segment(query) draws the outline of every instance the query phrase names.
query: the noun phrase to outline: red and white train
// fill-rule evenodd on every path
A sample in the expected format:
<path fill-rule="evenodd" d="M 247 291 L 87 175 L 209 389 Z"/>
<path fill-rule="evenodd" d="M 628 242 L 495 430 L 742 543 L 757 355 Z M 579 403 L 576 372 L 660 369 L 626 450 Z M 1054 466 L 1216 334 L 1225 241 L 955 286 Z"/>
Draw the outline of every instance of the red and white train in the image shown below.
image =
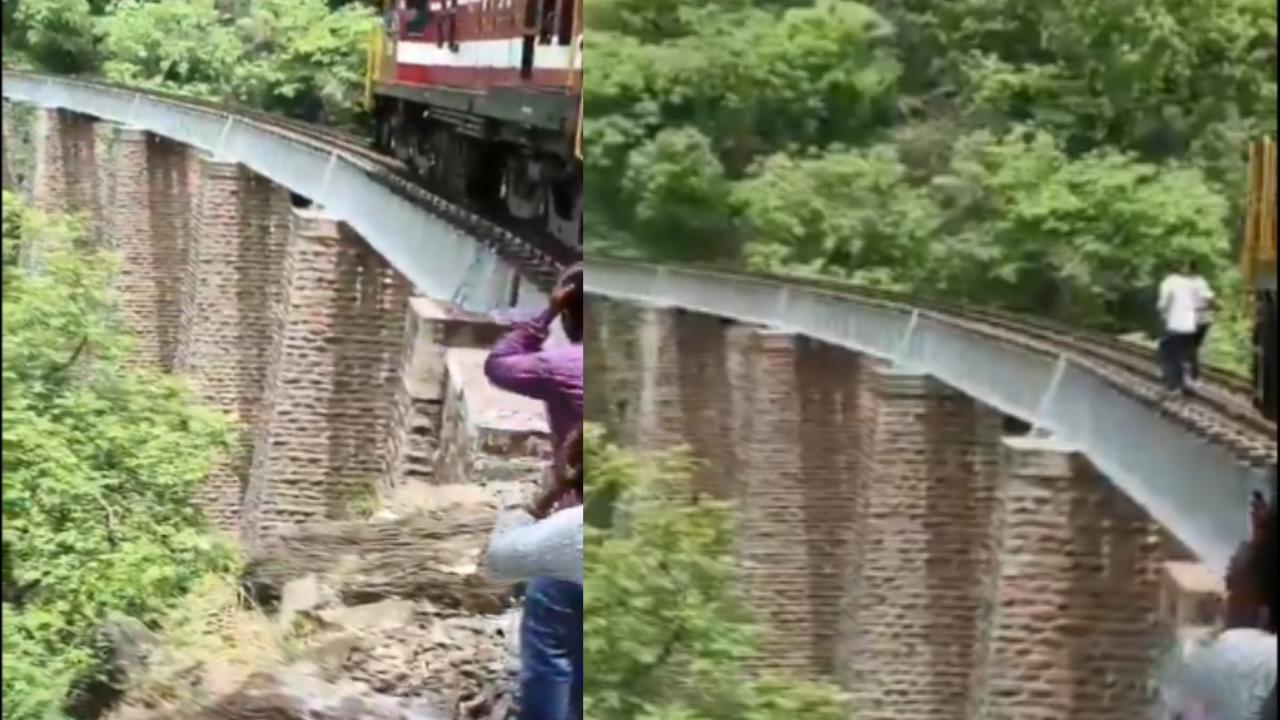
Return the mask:
<path fill-rule="evenodd" d="M 370 44 L 367 101 L 377 121 L 378 147 L 397 156 L 434 187 L 452 195 L 501 206 L 514 218 L 542 223 L 565 243 L 582 245 L 581 97 L 583 40 L 581 0 L 386 0 L 382 25 Z"/>

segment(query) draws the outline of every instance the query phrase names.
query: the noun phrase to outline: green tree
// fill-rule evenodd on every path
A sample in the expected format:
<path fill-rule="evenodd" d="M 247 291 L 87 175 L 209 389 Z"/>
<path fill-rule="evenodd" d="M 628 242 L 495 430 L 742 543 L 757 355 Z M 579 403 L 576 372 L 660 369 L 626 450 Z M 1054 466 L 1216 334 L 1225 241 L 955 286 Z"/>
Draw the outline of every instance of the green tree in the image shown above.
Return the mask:
<path fill-rule="evenodd" d="M 80 229 L 69 221 L 47 219 L 7 192 L 3 199 L 3 370 L 4 668 L 3 695 L 5 720 L 44 720 L 61 717 L 59 709 L 75 689 L 102 673 L 103 651 L 97 631 L 108 612 L 121 612 L 148 622 L 160 616 L 208 573 L 233 571 L 231 553 L 212 538 L 202 515 L 192 505 L 192 494 L 229 443 L 227 421 L 201 405 L 176 381 L 125 366 L 128 345 L 115 320 L 108 286 L 112 265 L 110 258 L 80 241 Z"/>
<path fill-rule="evenodd" d="M 956 0 L 870 0 L 865 4 L 827 0 L 721 0 L 705 3 L 587 0 L 589 78 L 585 86 L 588 244 L 599 250 L 674 260 L 716 260 L 755 269 L 837 277 L 869 285 L 1014 308 L 1109 330 L 1133 330 L 1154 324 L 1153 287 L 1176 258 L 1195 257 L 1210 271 L 1210 281 L 1230 294 L 1238 283 L 1233 238 L 1239 233 L 1247 141 L 1276 130 L 1276 5 L 1268 0 L 1136 0 L 1119 4 L 1102 0 Z M 1241 357 L 1244 322 L 1228 312 L 1213 349 L 1217 359 Z"/>
<path fill-rule="evenodd" d="M 831 687 L 775 678 L 757 678 L 745 667 L 756 652 L 759 630 L 743 607 L 733 560 L 733 510 L 720 504 L 693 501 L 687 488 L 689 461 L 678 455 L 638 456 L 606 443 L 593 427 L 587 437 L 588 517 L 597 521 L 586 529 L 584 566 L 588 568 L 585 590 L 584 651 L 591 676 L 584 702 L 584 716 L 593 720 L 840 720 L 849 717 L 844 698 Z"/>
<path fill-rule="evenodd" d="M 225 23 L 214 0 L 192 0 L 182 3 L 141 0 L 120 0 L 100 22 L 104 63 L 103 72 L 108 79 L 137 86 L 150 87 L 202 97 L 230 97 L 235 93 L 235 72 L 245 53 L 243 43 Z"/>
<path fill-rule="evenodd" d="M 59 73 L 78 73 L 90 71 L 96 67 L 98 58 L 94 34 L 94 19 L 90 2 L 85 0 L 10 0 L 5 3 L 4 13 L 6 50 L 11 43 L 24 53 L 40 67 Z"/>
<path fill-rule="evenodd" d="M 1184 165 L 1155 165 L 1111 149 L 1072 159 L 1049 134 L 1015 132 L 1001 137 L 982 132 L 964 138 L 958 145 L 950 172 L 931 182 L 949 216 L 947 230 L 931 245 L 926 281 L 935 292 L 981 304 L 993 304 L 1111 329 L 1146 325 L 1154 320 L 1154 291 L 1163 276 L 1184 259 L 1198 260 L 1210 277 L 1220 277 L 1230 254 L 1228 227 L 1229 203 L 1215 192 L 1198 169 Z"/>
<path fill-rule="evenodd" d="M 120 0 L 100 22 L 105 76 L 116 81 L 215 99 L 230 100 L 244 105 L 310 121 L 349 126 L 362 112 L 360 105 L 366 49 L 373 18 L 371 8 L 350 4 L 332 11 L 325 0 L 264 0 L 246 4 L 229 16 L 217 0 L 192 0 L 188 2 L 154 2 L 147 0 Z"/>
<path fill-rule="evenodd" d="M 369 5 L 348 4 L 332 10 L 326 0 L 257 0 L 250 5 L 246 13 L 235 21 L 234 29 L 243 47 L 243 54 L 233 73 L 236 99 L 247 105 L 314 122 L 339 125 L 349 125 L 360 115 L 367 47 L 375 21 Z"/>

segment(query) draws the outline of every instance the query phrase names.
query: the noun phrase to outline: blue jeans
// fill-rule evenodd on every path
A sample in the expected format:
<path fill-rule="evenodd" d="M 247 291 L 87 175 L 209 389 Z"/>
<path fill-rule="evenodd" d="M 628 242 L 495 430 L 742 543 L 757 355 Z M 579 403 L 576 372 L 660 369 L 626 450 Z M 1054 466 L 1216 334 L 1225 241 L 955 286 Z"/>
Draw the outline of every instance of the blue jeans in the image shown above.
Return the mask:
<path fill-rule="evenodd" d="M 521 628 L 521 720 L 582 720 L 583 686 L 582 622 L 583 606 L 582 585 L 542 577 L 529 582 Z"/>

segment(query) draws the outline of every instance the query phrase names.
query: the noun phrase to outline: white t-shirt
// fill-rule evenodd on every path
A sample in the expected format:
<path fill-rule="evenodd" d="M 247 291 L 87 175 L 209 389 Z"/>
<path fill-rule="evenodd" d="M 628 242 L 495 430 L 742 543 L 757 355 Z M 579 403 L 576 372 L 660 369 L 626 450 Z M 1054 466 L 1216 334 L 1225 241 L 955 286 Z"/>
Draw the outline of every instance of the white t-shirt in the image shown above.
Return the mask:
<path fill-rule="evenodd" d="M 1180 658 L 1169 677 L 1165 696 L 1170 709 L 1180 713 L 1182 717 L 1197 720 L 1262 720 L 1261 710 L 1276 681 L 1277 665 L 1277 644 L 1275 635 L 1252 629 L 1237 629 L 1224 632 L 1217 636 L 1184 643 Z"/>
<path fill-rule="evenodd" d="M 1213 311 L 1212 306 L 1216 296 L 1205 278 L 1198 276 L 1191 278 L 1195 287 L 1197 298 L 1196 317 L 1198 326 L 1205 326 L 1213 323 Z"/>
<path fill-rule="evenodd" d="M 1196 279 L 1175 273 L 1165 279 L 1160 287 L 1158 308 L 1164 318 L 1166 331 L 1176 334 L 1191 334 L 1197 331 L 1197 313 L 1201 300 L 1201 291 Z"/>

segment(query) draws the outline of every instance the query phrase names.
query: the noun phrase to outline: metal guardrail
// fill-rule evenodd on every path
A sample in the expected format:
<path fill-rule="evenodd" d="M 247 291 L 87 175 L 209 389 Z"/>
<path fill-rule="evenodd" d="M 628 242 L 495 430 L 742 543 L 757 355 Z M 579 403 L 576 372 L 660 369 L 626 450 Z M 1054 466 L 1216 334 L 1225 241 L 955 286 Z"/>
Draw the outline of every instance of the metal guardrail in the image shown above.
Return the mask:
<path fill-rule="evenodd" d="M 62 108 L 153 133 L 210 153 L 219 159 L 236 162 L 308 199 L 354 229 L 421 293 L 442 300 L 459 299 L 468 311 L 486 312 L 507 306 L 519 271 L 491 248 L 411 198 L 391 190 L 379 175 L 386 171 L 353 154 L 291 129 L 287 122 L 278 124 L 196 103 L 84 81 L 4 70 L 3 97 L 47 108 Z M 531 283 L 519 283 L 519 306 L 534 306 L 545 299 Z"/>
<path fill-rule="evenodd" d="M 1240 542 L 1248 536 L 1247 510 L 1251 493 L 1268 489 L 1267 469 L 1242 461 L 1237 454 L 1169 417 L 1088 362 L 1038 343 L 1020 343 L 1005 330 L 989 331 L 967 319 L 886 300 L 715 271 L 664 267 L 589 256 L 586 287 L 589 294 L 635 303 L 684 309 L 792 332 L 889 361 L 906 370 L 928 374 L 1006 414 L 1022 419 L 1089 457 L 1095 467 L 1144 508 L 1216 573 L 1223 573 Z"/>

